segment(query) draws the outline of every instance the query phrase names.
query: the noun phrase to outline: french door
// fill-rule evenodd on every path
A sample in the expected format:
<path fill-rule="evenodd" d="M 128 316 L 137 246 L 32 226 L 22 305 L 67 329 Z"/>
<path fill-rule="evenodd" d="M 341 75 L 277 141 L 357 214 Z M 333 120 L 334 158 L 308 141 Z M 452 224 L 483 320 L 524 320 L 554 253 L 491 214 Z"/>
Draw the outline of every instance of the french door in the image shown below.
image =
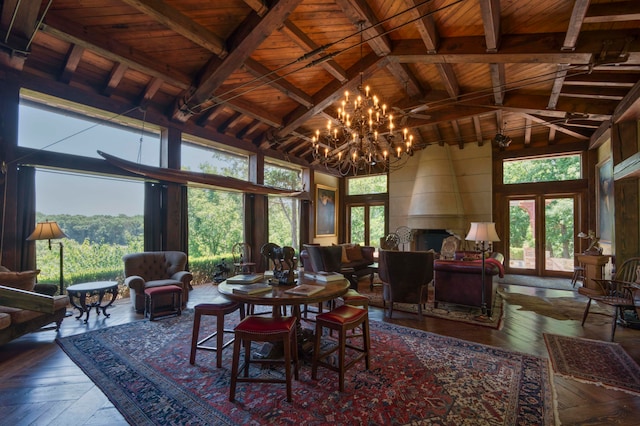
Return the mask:
<path fill-rule="evenodd" d="M 541 195 L 525 197 L 519 197 L 515 196 L 508 199 L 508 230 L 505 240 L 507 251 L 508 263 L 507 267 L 510 273 L 533 274 L 543 276 L 564 276 L 570 274 L 573 270 L 575 249 L 574 245 L 576 232 L 573 225 L 579 223 L 576 213 L 579 209 L 579 196 L 575 194 L 564 194 L 562 195 Z"/>
<path fill-rule="evenodd" d="M 348 210 L 349 212 L 349 226 L 348 228 L 349 242 L 364 245 L 370 245 L 378 248 L 380 240 L 385 234 L 386 209 L 384 204 L 366 204 L 364 205 L 350 205 Z"/>

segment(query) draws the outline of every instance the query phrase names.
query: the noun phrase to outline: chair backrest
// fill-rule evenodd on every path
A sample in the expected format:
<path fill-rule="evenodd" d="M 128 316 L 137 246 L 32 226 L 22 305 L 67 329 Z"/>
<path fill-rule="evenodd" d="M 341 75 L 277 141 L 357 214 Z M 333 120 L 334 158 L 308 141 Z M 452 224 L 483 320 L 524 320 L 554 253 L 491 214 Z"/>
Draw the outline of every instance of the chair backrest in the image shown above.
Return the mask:
<path fill-rule="evenodd" d="M 178 272 L 186 270 L 187 257 L 186 253 L 178 251 L 154 251 L 150 252 L 133 253 L 123 256 L 125 277 L 137 275 L 148 281 L 168 278 Z"/>
<path fill-rule="evenodd" d="M 634 257 L 626 260 L 620 267 L 616 269 L 615 277 L 614 277 L 616 281 L 635 282 L 640 283 L 640 257 Z"/>
<path fill-rule="evenodd" d="M 391 292 L 385 292 L 385 297 L 392 296 L 392 301 L 404 303 L 426 303 L 427 291 L 422 291 L 422 287 L 426 287 L 433 279 L 434 273 L 434 254 L 431 252 L 392 251 L 386 250 L 379 250 L 379 268 L 378 273 L 381 280 L 387 285 L 391 287 Z"/>
<path fill-rule="evenodd" d="M 398 250 L 400 239 L 400 237 L 395 233 L 390 233 L 380 239 L 380 248 L 386 250 Z"/>
<path fill-rule="evenodd" d="M 454 235 L 444 238 L 441 246 L 440 255 L 440 259 L 453 259 L 456 251 L 458 250 L 460 240 Z"/>
<path fill-rule="evenodd" d="M 232 247 L 232 255 L 234 263 L 240 263 L 251 262 L 252 260 L 251 246 L 247 243 L 241 242 L 243 243 L 235 243 Z"/>
<path fill-rule="evenodd" d="M 311 263 L 314 271 L 337 272 L 341 272 L 341 267 L 342 247 L 338 246 L 328 246 L 306 245 L 304 247 L 307 251 Z"/>

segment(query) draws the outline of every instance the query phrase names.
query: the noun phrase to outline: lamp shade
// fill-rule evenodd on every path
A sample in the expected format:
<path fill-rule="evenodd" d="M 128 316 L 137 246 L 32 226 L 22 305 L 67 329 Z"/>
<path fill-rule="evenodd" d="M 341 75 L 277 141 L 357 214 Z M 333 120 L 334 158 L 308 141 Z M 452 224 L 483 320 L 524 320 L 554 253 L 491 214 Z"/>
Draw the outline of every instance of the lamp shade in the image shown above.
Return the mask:
<path fill-rule="evenodd" d="M 37 223 L 35 229 L 32 233 L 26 240 L 49 240 L 54 239 L 67 238 L 67 235 L 62 231 L 57 222 L 53 221 L 53 222 L 46 221 Z"/>
<path fill-rule="evenodd" d="M 491 222 L 472 222 L 468 233 L 465 239 L 469 241 L 478 241 L 491 242 L 500 241 L 495 229 L 495 223 Z"/>

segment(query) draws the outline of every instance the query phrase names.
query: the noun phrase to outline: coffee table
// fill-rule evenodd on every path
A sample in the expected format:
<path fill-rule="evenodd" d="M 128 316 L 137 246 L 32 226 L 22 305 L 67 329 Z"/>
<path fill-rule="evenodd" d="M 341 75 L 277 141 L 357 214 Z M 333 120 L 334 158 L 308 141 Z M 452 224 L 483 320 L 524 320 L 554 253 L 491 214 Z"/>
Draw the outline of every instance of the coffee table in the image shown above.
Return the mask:
<path fill-rule="evenodd" d="M 79 314 L 75 319 L 79 319 L 85 314 L 87 315 L 83 323 L 87 323 L 91 309 L 95 307 L 97 316 L 101 310 L 105 317 L 111 316 L 105 310 L 114 303 L 118 294 L 118 283 L 114 281 L 98 281 L 96 282 L 90 282 L 72 285 L 67 288 L 67 292 L 71 305 L 75 308 L 79 310 Z M 111 294 L 111 299 L 104 305 L 102 304 L 105 294 Z"/>

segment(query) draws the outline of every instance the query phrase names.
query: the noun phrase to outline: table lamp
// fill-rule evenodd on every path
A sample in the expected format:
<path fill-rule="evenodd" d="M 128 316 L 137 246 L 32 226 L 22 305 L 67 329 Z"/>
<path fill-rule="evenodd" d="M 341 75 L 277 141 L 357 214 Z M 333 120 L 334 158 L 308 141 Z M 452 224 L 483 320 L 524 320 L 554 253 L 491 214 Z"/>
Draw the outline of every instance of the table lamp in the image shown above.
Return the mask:
<path fill-rule="evenodd" d="M 482 288 L 481 302 L 482 316 L 486 315 L 487 310 L 485 296 L 485 255 L 490 247 L 490 243 L 497 241 L 500 241 L 495 229 L 495 223 L 491 222 L 472 222 L 468 233 L 465 239 L 468 241 L 475 241 L 481 252 L 482 260 L 481 284 Z"/>
<path fill-rule="evenodd" d="M 67 238 L 67 236 L 55 221 L 50 222 L 48 221 L 37 223 L 35 229 L 27 239 L 28 240 L 48 240 L 49 248 L 51 251 L 51 240 L 56 239 Z M 60 265 L 59 286 L 60 295 L 62 295 L 64 290 L 63 265 L 63 246 L 62 242 L 59 242 L 60 247 L 59 258 Z"/>

